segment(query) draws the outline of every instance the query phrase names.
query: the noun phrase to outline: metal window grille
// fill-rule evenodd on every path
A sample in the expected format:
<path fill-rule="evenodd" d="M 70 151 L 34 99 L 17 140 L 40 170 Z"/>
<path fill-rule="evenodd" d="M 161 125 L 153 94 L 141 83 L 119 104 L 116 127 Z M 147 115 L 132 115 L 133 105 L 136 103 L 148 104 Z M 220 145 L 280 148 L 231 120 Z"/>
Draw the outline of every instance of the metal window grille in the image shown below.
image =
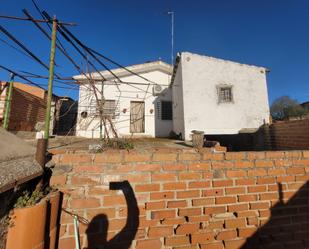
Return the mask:
<path fill-rule="evenodd" d="M 161 119 L 164 120 L 172 120 L 173 115 L 172 114 L 172 102 L 170 101 L 162 101 L 161 104 Z"/>
<path fill-rule="evenodd" d="M 220 103 L 225 102 L 232 102 L 232 88 L 230 87 L 223 87 L 219 89 L 219 101 Z"/>

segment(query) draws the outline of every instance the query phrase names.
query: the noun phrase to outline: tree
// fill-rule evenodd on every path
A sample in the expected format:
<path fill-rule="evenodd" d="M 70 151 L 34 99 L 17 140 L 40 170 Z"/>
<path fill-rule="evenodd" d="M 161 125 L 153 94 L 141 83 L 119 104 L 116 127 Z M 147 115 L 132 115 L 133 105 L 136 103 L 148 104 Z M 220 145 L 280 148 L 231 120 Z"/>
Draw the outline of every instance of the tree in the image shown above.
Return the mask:
<path fill-rule="evenodd" d="M 307 114 L 309 112 L 303 108 L 298 102 L 297 100 L 292 99 L 288 96 L 283 96 L 274 100 L 270 108 L 270 112 L 273 119 L 276 120 L 286 120 L 292 117 L 296 117 L 300 118 Z"/>

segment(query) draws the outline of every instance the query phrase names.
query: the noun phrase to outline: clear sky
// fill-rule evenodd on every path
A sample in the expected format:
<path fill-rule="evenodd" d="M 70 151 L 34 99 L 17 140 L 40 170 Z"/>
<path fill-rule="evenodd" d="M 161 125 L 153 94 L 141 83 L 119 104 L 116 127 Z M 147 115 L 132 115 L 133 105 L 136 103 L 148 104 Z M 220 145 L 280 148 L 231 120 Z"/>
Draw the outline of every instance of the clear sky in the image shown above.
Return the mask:
<path fill-rule="evenodd" d="M 266 67 L 272 71 L 268 74 L 268 86 L 270 102 L 281 95 L 287 95 L 301 102 L 309 100 L 309 1 L 304 0 L 166 0 L 68 0 L 37 0 L 38 5 L 52 15 L 56 15 L 59 20 L 76 22 L 78 26 L 69 28 L 72 32 L 88 45 L 124 65 L 136 64 L 159 59 L 170 62 L 170 17 L 163 13 L 172 9 L 175 13 L 175 53 L 185 51 Z M 48 40 L 29 22 L 0 19 L 0 24 L 13 34 L 45 62 L 48 63 L 50 45 Z M 47 75 L 47 71 L 38 64 L 21 53 L 10 48 L 0 40 L 0 46 L 1 64 L 15 70 L 22 70 L 42 75 Z M 21 9 L 25 8 L 38 19 L 39 16 L 30 0 L 0 0 L 1 8 L 0 15 L 24 16 Z M 65 76 L 71 76 L 77 73 L 68 61 L 57 51 L 56 59 L 57 63 L 56 71 Z M 77 98 L 77 91 L 65 89 L 55 88 L 55 93 L 59 95 L 68 95 Z M 85 62 L 64 42 L 65 46 L 80 66 L 85 67 Z M 8 81 L 8 74 L 0 69 L 0 79 Z M 0 39 L 8 41 L 4 34 L 0 33 Z M 36 81 L 46 85 L 46 81 Z"/>

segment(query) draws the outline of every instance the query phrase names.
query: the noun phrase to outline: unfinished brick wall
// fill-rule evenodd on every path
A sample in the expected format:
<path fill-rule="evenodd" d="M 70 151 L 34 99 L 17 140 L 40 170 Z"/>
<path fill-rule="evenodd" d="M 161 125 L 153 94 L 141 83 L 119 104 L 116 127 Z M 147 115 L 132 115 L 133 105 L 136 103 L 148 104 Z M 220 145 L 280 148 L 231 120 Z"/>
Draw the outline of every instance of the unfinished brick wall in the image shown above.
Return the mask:
<path fill-rule="evenodd" d="M 274 123 L 267 128 L 265 128 L 266 133 L 266 139 L 267 145 L 273 149 L 279 150 L 286 149 L 309 149 L 309 119 L 303 119 L 305 120 L 282 121 Z"/>
<path fill-rule="evenodd" d="M 91 225 L 80 225 L 82 247 L 87 248 L 87 237 L 91 246 L 96 245 L 101 248 L 110 240 L 109 248 L 133 248 L 141 249 L 172 248 L 187 249 L 196 248 L 211 249 L 258 248 L 309 248 L 309 190 L 307 183 L 309 176 L 309 151 L 243 152 L 211 153 L 207 151 L 181 150 L 133 152 L 106 152 L 99 154 L 71 153 L 53 155 L 56 165 L 51 182 L 65 193 L 63 206 L 68 210 L 92 222 Z M 61 225 L 59 249 L 74 248 L 74 232 L 72 218 L 69 214 L 62 212 Z M 134 212 L 134 197 L 129 204 L 128 211 L 123 191 L 109 189 L 110 182 L 128 180 L 133 189 L 137 202 L 138 211 Z M 127 212 L 131 213 L 127 221 Z"/>

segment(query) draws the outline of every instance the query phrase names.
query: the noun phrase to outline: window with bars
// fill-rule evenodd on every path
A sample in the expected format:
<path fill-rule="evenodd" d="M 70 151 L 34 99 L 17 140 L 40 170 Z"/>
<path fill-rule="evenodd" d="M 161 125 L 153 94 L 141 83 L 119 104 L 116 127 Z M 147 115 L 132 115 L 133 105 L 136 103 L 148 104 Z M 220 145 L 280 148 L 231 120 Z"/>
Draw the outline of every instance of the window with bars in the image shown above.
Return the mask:
<path fill-rule="evenodd" d="M 172 114 L 172 102 L 170 101 L 161 101 L 161 120 L 172 120 L 173 115 Z"/>
<path fill-rule="evenodd" d="M 228 103 L 233 101 L 232 91 L 232 87 L 228 87 L 224 86 L 225 87 L 219 87 L 218 98 L 219 96 L 219 103 Z"/>
<path fill-rule="evenodd" d="M 105 100 L 105 102 L 103 108 L 103 117 L 110 117 L 114 119 L 115 118 L 116 106 L 116 101 L 114 100 Z M 92 111 L 97 117 L 100 116 L 100 109 L 101 101 L 100 99 L 98 104 L 95 99 L 93 99 L 91 105 L 91 109 L 94 111 Z"/>

